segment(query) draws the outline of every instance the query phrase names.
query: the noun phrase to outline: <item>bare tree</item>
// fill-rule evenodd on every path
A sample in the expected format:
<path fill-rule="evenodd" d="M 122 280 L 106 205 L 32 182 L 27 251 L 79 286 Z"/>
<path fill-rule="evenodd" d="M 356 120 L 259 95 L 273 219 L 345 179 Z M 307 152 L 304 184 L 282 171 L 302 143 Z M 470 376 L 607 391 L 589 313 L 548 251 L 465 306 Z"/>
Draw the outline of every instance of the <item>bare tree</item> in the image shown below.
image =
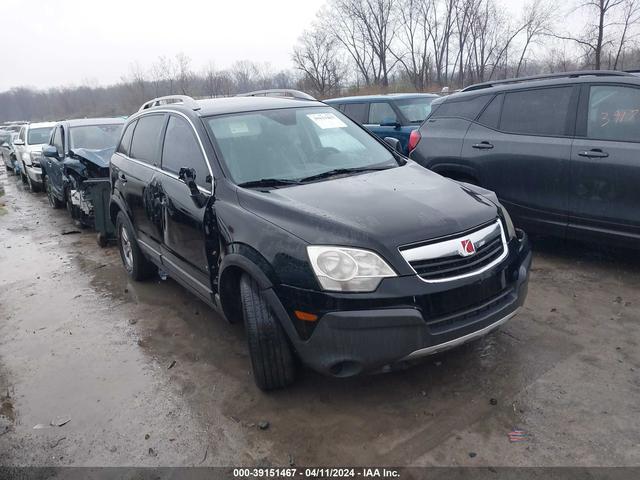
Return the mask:
<path fill-rule="evenodd" d="M 515 75 L 519 76 L 527 52 L 530 46 L 543 36 L 551 33 L 552 11 L 552 5 L 544 2 L 547 0 L 533 0 L 533 2 L 526 6 L 523 13 L 522 25 L 524 28 L 525 37 L 520 57 L 517 66 Z"/>
<path fill-rule="evenodd" d="M 634 32 L 630 29 L 634 26 L 637 25 L 640 20 L 640 1 L 636 0 L 624 0 L 623 2 L 621 28 L 620 38 L 616 52 L 612 68 L 617 69 L 619 64 L 625 47 L 631 41 L 638 35 L 637 31 Z"/>
<path fill-rule="evenodd" d="M 603 48 L 612 41 L 607 38 L 608 29 L 613 25 L 608 21 L 615 10 L 623 4 L 624 0 L 583 0 L 575 10 L 583 10 L 587 11 L 591 19 L 588 24 L 587 30 L 582 37 L 578 37 L 567 35 L 554 35 L 558 38 L 572 41 L 584 48 L 587 57 L 593 56 L 594 67 L 597 71 L 601 69 Z M 596 23 L 592 23 L 594 19 Z"/>
<path fill-rule="evenodd" d="M 403 0 L 399 3 L 398 34 L 398 43 L 397 48 L 391 50 L 393 55 L 402 67 L 409 80 L 417 90 L 424 90 L 429 82 L 429 75 L 432 64 L 432 56 L 429 50 L 429 24 L 432 2 L 427 0 Z"/>
<path fill-rule="evenodd" d="M 339 41 L 333 36 L 327 36 L 323 30 L 316 27 L 311 30 L 304 32 L 294 50 L 292 59 L 296 68 L 303 73 L 306 81 L 310 86 L 312 91 L 321 97 L 325 97 L 337 90 L 344 77 L 344 70 L 338 50 Z"/>
<path fill-rule="evenodd" d="M 176 55 L 176 66 L 178 89 L 182 95 L 186 95 L 190 94 L 191 86 L 194 74 L 191 70 L 191 58 L 181 52 Z"/>

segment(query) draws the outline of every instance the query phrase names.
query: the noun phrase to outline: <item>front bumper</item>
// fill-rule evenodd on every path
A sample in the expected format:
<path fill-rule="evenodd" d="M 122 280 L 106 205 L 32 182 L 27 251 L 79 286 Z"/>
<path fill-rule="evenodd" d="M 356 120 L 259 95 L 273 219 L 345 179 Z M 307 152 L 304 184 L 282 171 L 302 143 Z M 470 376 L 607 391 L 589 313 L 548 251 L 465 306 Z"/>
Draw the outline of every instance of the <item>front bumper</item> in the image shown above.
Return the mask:
<path fill-rule="evenodd" d="M 42 171 L 41 167 L 33 165 L 25 165 L 26 174 L 27 174 L 33 183 L 42 184 Z"/>
<path fill-rule="evenodd" d="M 298 355 L 309 367 L 328 375 L 344 377 L 375 370 L 400 362 L 443 351 L 487 334 L 514 316 L 526 298 L 531 257 L 529 242 L 524 232 L 518 231 L 518 237 L 509 242 L 509 255 L 504 261 L 482 274 L 462 280 L 430 285 L 415 276 L 386 279 L 373 294 L 334 294 L 304 291 L 290 287 L 283 287 L 265 292 L 275 312 L 279 317 Z M 290 312 L 294 310 L 322 312 L 312 331 L 302 332 Z"/>

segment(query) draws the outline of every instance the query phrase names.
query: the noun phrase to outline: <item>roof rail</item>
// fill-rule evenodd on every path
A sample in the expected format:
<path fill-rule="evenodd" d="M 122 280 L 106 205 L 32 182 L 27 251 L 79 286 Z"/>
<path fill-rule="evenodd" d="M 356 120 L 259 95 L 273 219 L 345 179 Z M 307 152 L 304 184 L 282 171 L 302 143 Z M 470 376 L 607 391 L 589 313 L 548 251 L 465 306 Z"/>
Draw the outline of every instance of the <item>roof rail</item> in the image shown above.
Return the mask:
<path fill-rule="evenodd" d="M 530 76 L 500 80 L 490 81 L 476 84 L 466 87 L 460 91 L 465 92 L 476 90 L 493 87 L 493 86 L 533 81 L 560 78 L 575 78 L 587 76 L 632 76 L 632 74 L 627 72 L 608 70 L 587 70 L 583 71 L 577 71 L 557 73 Z"/>
<path fill-rule="evenodd" d="M 287 97 L 295 99 L 304 100 L 316 100 L 314 97 L 304 92 L 292 89 L 268 89 L 264 90 L 261 90 L 244 93 L 235 96 L 250 97 L 255 97 L 259 96 L 270 97 Z"/>
<path fill-rule="evenodd" d="M 159 97 L 146 102 L 140 107 L 139 111 L 141 111 L 155 107 L 164 105 L 175 104 L 182 104 L 194 110 L 198 110 L 201 108 L 199 104 L 192 97 L 184 95 L 171 95 L 167 96 Z"/>

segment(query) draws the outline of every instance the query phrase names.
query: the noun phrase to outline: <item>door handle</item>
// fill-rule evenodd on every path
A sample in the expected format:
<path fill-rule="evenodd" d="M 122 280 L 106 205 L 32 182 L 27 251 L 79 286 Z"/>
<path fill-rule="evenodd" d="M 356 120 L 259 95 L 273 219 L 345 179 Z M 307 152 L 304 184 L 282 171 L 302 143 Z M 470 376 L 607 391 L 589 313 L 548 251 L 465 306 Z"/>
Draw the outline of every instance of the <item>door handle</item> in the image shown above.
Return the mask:
<path fill-rule="evenodd" d="M 606 152 L 602 151 L 601 149 L 592 149 L 588 151 L 582 151 L 577 154 L 582 157 L 593 158 L 605 158 L 609 156 L 610 155 Z"/>
<path fill-rule="evenodd" d="M 127 183 L 127 179 L 125 175 L 121 173 L 119 176 L 120 181 L 124 184 Z"/>
<path fill-rule="evenodd" d="M 475 144 L 472 145 L 472 148 L 479 149 L 490 149 L 494 148 L 493 144 L 490 143 L 486 141 L 482 141 L 482 142 Z"/>

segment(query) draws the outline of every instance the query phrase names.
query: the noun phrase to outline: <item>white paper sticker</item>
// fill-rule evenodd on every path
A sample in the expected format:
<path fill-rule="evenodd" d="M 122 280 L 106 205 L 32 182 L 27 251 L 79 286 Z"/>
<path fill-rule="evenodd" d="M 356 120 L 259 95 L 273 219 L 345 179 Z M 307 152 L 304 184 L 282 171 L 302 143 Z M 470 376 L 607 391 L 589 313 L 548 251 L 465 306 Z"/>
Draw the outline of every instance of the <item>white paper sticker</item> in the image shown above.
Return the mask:
<path fill-rule="evenodd" d="M 237 122 L 233 123 L 230 123 L 229 126 L 230 129 L 232 134 L 244 134 L 249 133 L 249 128 L 247 124 L 243 122 Z"/>
<path fill-rule="evenodd" d="M 322 129 L 342 128 L 346 128 L 348 126 L 333 113 L 319 113 L 317 114 L 307 114 L 308 119 L 309 118 L 317 125 Z"/>

